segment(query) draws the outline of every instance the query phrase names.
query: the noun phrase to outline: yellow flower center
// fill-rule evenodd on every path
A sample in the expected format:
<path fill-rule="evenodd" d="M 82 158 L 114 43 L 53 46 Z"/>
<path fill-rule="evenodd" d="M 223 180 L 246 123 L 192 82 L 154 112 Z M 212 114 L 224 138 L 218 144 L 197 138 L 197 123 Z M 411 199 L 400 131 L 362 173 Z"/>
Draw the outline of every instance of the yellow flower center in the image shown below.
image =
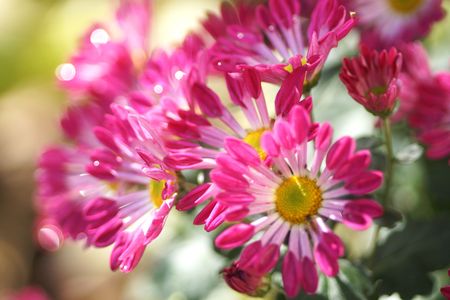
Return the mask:
<path fill-rule="evenodd" d="M 423 0 L 389 0 L 389 3 L 392 9 L 401 14 L 410 14 L 418 10 L 422 4 Z"/>
<path fill-rule="evenodd" d="M 162 204 L 163 203 L 162 192 L 165 186 L 166 181 L 164 180 L 159 181 L 153 180 L 151 179 L 148 186 L 150 200 L 156 208 L 159 208 Z"/>
<path fill-rule="evenodd" d="M 264 160 L 265 159 L 267 155 L 264 151 L 261 146 L 261 138 L 263 134 L 266 130 L 264 127 L 260 129 L 254 131 L 250 131 L 247 135 L 243 140 L 248 144 L 254 148 L 257 152 L 262 160 Z"/>
<path fill-rule="evenodd" d="M 312 216 L 316 215 L 321 206 L 322 200 L 322 193 L 315 180 L 310 179 L 306 177 L 293 176 L 284 180 L 277 189 L 275 193 L 275 201 L 276 209 L 283 219 L 293 224 L 301 224 L 303 223 Z"/>

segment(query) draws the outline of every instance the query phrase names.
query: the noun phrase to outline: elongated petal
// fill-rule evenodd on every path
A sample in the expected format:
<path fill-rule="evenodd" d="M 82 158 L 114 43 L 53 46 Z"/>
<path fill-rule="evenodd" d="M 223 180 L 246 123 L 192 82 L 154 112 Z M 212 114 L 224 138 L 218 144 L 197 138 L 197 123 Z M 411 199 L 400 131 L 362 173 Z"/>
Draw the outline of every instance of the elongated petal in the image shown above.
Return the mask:
<path fill-rule="evenodd" d="M 231 249 L 242 245 L 248 241 L 254 234 L 254 227 L 249 224 L 237 224 L 230 227 L 224 231 L 216 238 L 215 243 L 216 246 L 223 249 Z"/>
<path fill-rule="evenodd" d="M 288 297 L 295 297 L 299 292 L 301 287 L 300 280 L 300 262 L 296 258 L 294 254 L 290 250 L 285 255 L 283 260 L 282 267 L 282 272 L 283 286 L 285 290 Z"/>

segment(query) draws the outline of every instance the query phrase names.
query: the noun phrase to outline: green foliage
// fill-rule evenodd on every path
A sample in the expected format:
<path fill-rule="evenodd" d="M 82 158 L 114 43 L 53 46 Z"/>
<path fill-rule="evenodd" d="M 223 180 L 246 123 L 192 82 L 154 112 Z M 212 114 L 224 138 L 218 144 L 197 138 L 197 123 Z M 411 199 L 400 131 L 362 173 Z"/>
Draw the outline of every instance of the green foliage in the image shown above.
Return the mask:
<path fill-rule="evenodd" d="M 424 221 L 416 221 L 408 220 L 405 225 L 401 230 L 393 232 L 383 243 L 376 248 L 372 262 L 373 280 L 379 282 L 375 296 L 390 294 L 397 292 L 404 299 L 410 299 L 417 295 L 425 295 L 430 293 L 433 287 L 433 282 L 429 274 L 430 272 L 448 267 L 450 264 L 450 256 L 448 250 L 450 243 L 450 216 L 446 215 L 432 220 Z"/>

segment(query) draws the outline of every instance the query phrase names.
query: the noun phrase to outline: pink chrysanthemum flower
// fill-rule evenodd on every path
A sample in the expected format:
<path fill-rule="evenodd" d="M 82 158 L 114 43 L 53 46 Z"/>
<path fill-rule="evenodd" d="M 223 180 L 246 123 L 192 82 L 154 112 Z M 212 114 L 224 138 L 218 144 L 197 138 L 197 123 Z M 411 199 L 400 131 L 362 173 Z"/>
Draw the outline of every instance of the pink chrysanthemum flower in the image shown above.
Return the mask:
<path fill-rule="evenodd" d="M 155 50 L 147 62 L 138 81 L 136 89 L 127 96 L 129 105 L 140 112 L 147 112 L 151 106 L 159 105 L 164 114 L 175 114 L 178 109 L 189 110 L 192 105 L 192 101 L 190 97 L 190 88 L 194 82 L 205 82 L 207 74 L 209 70 L 209 56 L 202 39 L 197 34 L 189 34 L 180 46 L 170 52 L 159 50 Z"/>
<path fill-rule="evenodd" d="M 103 122 L 103 110 L 95 104 L 78 107 L 70 107 L 61 120 L 61 125 L 66 136 L 76 143 L 76 146 L 52 147 L 43 152 L 39 159 L 36 175 L 37 186 L 36 201 L 38 213 L 42 219 L 38 229 L 38 239 L 44 247 L 50 246 L 45 239 L 46 224 L 52 225 L 48 229 L 54 228 L 56 232 L 47 232 L 53 236 L 61 231 L 63 236 L 78 239 L 86 238 L 86 221 L 82 214 L 83 207 L 88 200 L 108 192 L 108 186 L 96 178 L 89 175 L 85 170 L 85 166 L 90 160 L 90 149 L 99 145 L 92 132 L 92 128 Z"/>
<path fill-rule="evenodd" d="M 340 79 L 345 85 L 351 97 L 366 108 L 370 112 L 376 116 L 385 117 L 390 115 L 394 109 L 399 91 L 397 81 L 398 76 L 401 69 L 401 54 L 393 47 L 389 51 L 385 50 L 379 52 L 376 50 L 371 50 L 363 46 L 360 55 L 352 59 L 344 58 L 340 75 Z"/>
<path fill-rule="evenodd" d="M 229 72 L 237 71 L 243 65 L 257 68 L 261 72 L 262 80 L 279 83 L 293 70 L 306 62 L 319 61 L 315 69 L 311 70 L 307 76 L 308 83 L 315 80 L 332 48 L 336 47 L 339 41 L 345 37 L 355 24 L 354 20 L 342 5 L 335 0 L 318 0 L 309 18 L 305 19 L 301 16 L 302 6 L 300 1 L 282 0 L 272 0 L 265 4 L 259 5 L 254 11 L 257 22 L 256 26 L 249 27 L 240 23 L 238 18 L 235 23 L 226 22 L 226 27 L 220 36 L 216 38 L 216 42 L 210 51 L 215 59 L 216 66 L 220 69 Z"/>
<path fill-rule="evenodd" d="M 238 267 L 256 276 L 268 273 L 275 267 L 281 255 L 281 247 L 285 242 L 288 248 L 282 260 L 282 272 L 285 292 L 291 297 L 296 295 L 302 287 L 308 293 L 313 293 L 317 290 L 318 276 L 316 265 L 326 276 L 335 276 L 339 271 L 338 260 L 344 253 L 344 247 L 339 237 L 333 233 L 328 224 L 328 220 L 340 222 L 355 230 L 363 230 L 370 226 L 373 218 L 379 217 L 382 213 L 382 207 L 367 196 L 381 185 L 383 176 L 381 172 L 368 169 L 371 158 L 369 151 L 363 150 L 355 151 L 355 141 L 349 137 L 344 137 L 331 144 L 332 128 L 324 122 L 317 130 L 312 130 L 308 111 L 296 105 L 287 117 L 277 119 L 272 130 L 264 133 L 262 137 L 262 148 L 270 159 L 270 164 L 261 160 L 258 152 L 244 141 L 234 138 L 227 138 L 225 142 L 226 152 L 217 158 L 218 166 L 210 174 L 213 183 L 222 190 L 215 197 L 216 201 L 230 207 L 238 207 L 245 213 L 241 213 L 241 221 L 222 232 L 215 241 L 216 246 L 223 249 L 232 249 L 245 244 L 254 238 L 244 249 L 236 263 Z"/>
<path fill-rule="evenodd" d="M 224 269 L 222 271 L 224 279 L 229 286 L 235 290 L 241 293 L 246 294 L 253 297 L 262 297 L 267 294 L 270 289 L 270 279 L 266 276 L 261 276 L 250 273 L 244 270 L 239 268 L 235 262 L 231 266 Z"/>
<path fill-rule="evenodd" d="M 433 74 L 428 63 L 427 53 L 420 43 L 403 44 L 400 48 L 404 58 L 403 69 L 399 77 L 401 86 L 399 98 L 400 102 L 399 109 L 393 117 L 395 121 L 406 119 L 410 127 L 414 130 L 419 141 L 427 146 L 427 156 L 432 159 L 438 159 L 447 157 L 450 153 L 450 72 L 444 72 Z M 417 72 L 420 68 L 421 72 Z"/>
<path fill-rule="evenodd" d="M 363 43 L 373 48 L 389 48 L 393 46 L 399 45 L 403 42 L 411 42 L 427 35 L 433 24 L 443 18 L 445 14 L 442 7 L 442 0 L 380 0 L 376 1 L 368 0 L 347 0 L 349 6 L 355 11 L 362 29 L 361 37 Z"/>
<path fill-rule="evenodd" d="M 158 131 L 160 123 L 160 117 L 156 113 L 154 118 L 145 118 L 129 108 L 112 105 L 114 115 L 108 115 L 104 127 L 96 127 L 94 131 L 98 139 L 104 145 L 92 152 L 91 157 L 92 163 L 86 168 L 91 175 L 111 184 L 114 189 L 114 193 L 93 199 L 84 208 L 84 216 L 87 221 L 87 230 L 94 246 L 103 247 L 115 243 L 111 255 L 111 266 L 113 270 L 119 269 L 124 272 L 130 272 L 136 267 L 147 245 L 151 243 L 161 232 L 170 211 L 174 204 L 177 188 L 177 180 L 175 172 L 163 161 L 167 151 Z"/>
<path fill-rule="evenodd" d="M 226 138 L 231 136 L 243 140 L 254 147 L 264 161 L 266 154 L 261 147 L 261 136 L 273 127 L 273 119 L 269 114 L 270 108 L 261 87 L 261 79 L 258 72 L 252 69 L 247 69 L 239 76 L 226 75 L 226 80 L 233 106 L 243 113 L 246 120 L 238 121 L 233 112 L 232 108 L 227 108 L 222 102 L 217 94 L 203 84 L 197 83 L 192 87 L 192 97 L 202 112 L 204 116 L 189 112 L 185 112 L 178 114 L 184 117 L 178 120 L 169 120 L 168 130 L 184 140 L 198 145 L 199 149 L 190 151 L 198 160 L 209 164 L 211 169 L 222 162 L 218 158 L 224 147 L 224 142 Z M 286 78 L 276 96 L 274 104 L 276 117 L 280 117 L 286 114 L 295 105 L 299 104 L 311 110 L 311 97 L 301 100 L 303 84 L 307 68 L 304 66 L 297 69 Z M 194 221 L 195 225 L 205 224 L 205 230 L 210 231 L 216 228 L 225 221 L 232 221 L 240 216 L 241 211 L 236 207 L 229 207 L 218 201 L 214 200 L 207 204 L 197 216 Z M 181 210 L 191 209 L 215 195 L 218 191 L 216 185 L 209 182 L 196 187 L 178 202 L 177 208 Z M 177 160 L 177 154 L 169 154 L 166 160 Z"/>
<path fill-rule="evenodd" d="M 113 39 L 107 27 L 97 23 L 89 29 L 81 41 L 81 45 L 77 53 L 71 57 L 69 62 L 61 65 L 57 68 L 56 73 L 61 86 L 67 90 L 75 101 L 93 100 L 107 106 L 133 86 L 140 68 L 146 56 L 150 15 L 150 5 L 148 0 L 123 0 L 117 11 L 116 20 L 123 36 Z"/>

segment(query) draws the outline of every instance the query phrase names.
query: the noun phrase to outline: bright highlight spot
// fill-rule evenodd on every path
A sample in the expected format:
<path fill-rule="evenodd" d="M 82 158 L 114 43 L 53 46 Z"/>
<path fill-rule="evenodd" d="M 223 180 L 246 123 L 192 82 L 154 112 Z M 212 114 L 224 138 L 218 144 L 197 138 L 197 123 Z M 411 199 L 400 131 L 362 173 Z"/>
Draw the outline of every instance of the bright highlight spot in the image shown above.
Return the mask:
<path fill-rule="evenodd" d="M 95 45 L 100 45 L 105 44 L 109 42 L 110 38 L 109 34 L 104 29 L 100 28 L 98 28 L 93 31 L 90 36 L 90 42 Z"/>
<path fill-rule="evenodd" d="M 72 80 L 75 76 L 76 74 L 76 70 L 73 64 L 67 63 L 63 64 L 62 64 L 57 67 L 55 74 L 58 79 L 62 81 L 68 81 Z"/>
<path fill-rule="evenodd" d="M 155 85 L 153 89 L 156 94 L 161 94 L 163 92 L 163 88 L 162 85 L 158 84 L 156 85 Z"/>
<path fill-rule="evenodd" d="M 184 76 L 186 74 L 182 71 L 180 70 L 175 72 L 175 77 L 177 80 L 181 80 Z"/>

